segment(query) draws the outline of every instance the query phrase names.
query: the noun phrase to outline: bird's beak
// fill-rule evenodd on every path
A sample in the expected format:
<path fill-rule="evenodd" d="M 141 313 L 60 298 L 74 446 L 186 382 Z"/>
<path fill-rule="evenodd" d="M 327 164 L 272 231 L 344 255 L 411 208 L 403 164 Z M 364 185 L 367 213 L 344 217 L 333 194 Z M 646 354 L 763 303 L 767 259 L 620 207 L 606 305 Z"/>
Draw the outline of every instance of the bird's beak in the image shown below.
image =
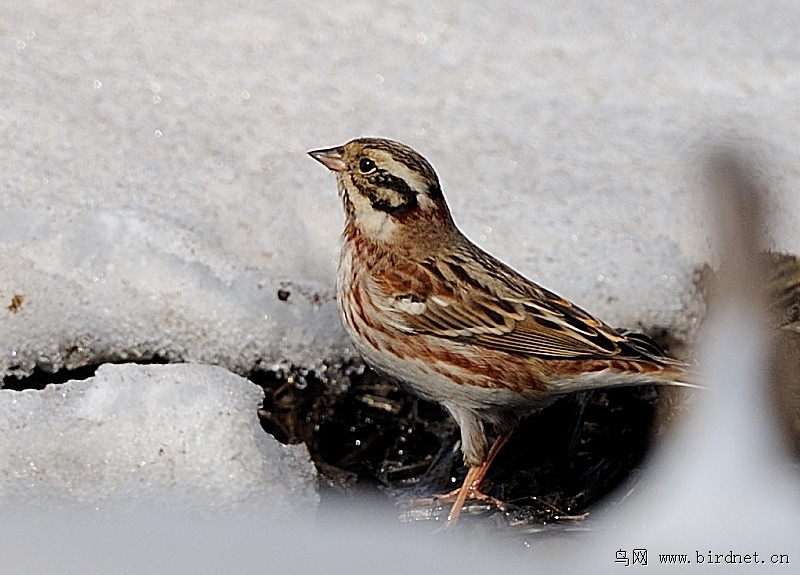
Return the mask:
<path fill-rule="evenodd" d="M 321 163 L 332 171 L 341 172 L 346 171 L 346 165 L 343 158 L 343 153 L 344 151 L 342 147 L 335 147 L 337 148 L 323 149 L 307 152 L 310 156 Z"/>

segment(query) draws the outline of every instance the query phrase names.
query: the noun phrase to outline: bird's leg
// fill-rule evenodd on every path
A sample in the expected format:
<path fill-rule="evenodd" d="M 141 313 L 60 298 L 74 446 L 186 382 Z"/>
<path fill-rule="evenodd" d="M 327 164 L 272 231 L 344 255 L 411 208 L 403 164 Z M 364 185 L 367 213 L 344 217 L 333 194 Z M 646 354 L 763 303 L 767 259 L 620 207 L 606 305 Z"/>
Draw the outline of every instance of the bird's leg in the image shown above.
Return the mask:
<path fill-rule="evenodd" d="M 448 516 L 445 528 L 450 528 L 455 525 L 459 517 L 465 502 L 468 498 L 472 498 L 485 501 L 489 501 L 496 505 L 501 509 L 505 507 L 504 503 L 481 492 L 479 488 L 490 466 L 497 454 L 509 439 L 511 431 L 500 433 L 488 453 L 482 464 L 478 466 L 471 466 L 461 487 L 448 495 L 455 494 L 455 499 Z"/>

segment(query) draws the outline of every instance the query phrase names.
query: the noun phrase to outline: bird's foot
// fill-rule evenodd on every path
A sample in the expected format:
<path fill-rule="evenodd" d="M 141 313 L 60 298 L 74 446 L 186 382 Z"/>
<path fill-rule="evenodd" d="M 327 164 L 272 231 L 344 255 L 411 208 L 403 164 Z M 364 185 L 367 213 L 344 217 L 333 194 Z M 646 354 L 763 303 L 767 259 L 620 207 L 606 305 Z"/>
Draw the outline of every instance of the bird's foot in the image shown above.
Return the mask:
<path fill-rule="evenodd" d="M 446 506 L 452 506 L 457 500 L 463 488 L 457 488 L 449 492 L 443 494 L 425 497 L 420 497 L 412 499 L 409 503 L 410 507 L 420 508 Z M 473 488 L 468 491 L 465 501 L 475 500 L 489 504 L 500 510 L 505 510 L 509 507 L 507 503 Z"/>

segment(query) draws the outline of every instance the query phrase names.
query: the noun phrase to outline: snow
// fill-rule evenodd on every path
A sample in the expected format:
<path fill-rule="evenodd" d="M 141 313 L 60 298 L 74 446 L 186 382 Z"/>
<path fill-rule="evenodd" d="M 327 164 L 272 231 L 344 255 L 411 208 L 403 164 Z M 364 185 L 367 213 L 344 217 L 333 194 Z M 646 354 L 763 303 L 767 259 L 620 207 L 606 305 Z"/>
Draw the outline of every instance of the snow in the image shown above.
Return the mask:
<path fill-rule="evenodd" d="M 642 329 L 666 328 L 689 340 L 703 311 L 692 284 L 694 267 L 709 260 L 706 218 L 692 169 L 699 148 L 722 133 L 733 134 L 763 152 L 773 178 L 774 247 L 791 250 L 800 240 L 793 204 L 800 173 L 790 155 L 798 124 L 795 25 L 800 17 L 790 4 L 740 2 L 724 19 L 712 8 L 675 2 L 647 8 L 598 6 L 589 17 L 578 5 L 500 3 L 490 11 L 469 3 L 431 5 L 422 11 L 400 3 L 336 3 L 317 8 L 239 1 L 222 8 L 210 3 L 191 10 L 157 3 L 126 6 L 41 2 L 32 7 L 9 2 L 4 10 L 0 142 L 4 162 L 0 219 L 0 301 L 25 296 L 19 313 L 0 316 L 1 371 L 25 376 L 36 366 L 51 370 L 119 359 L 150 357 L 218 364 L 243 374 L 281 362 L 314 367 L 324 359 L 353 353 L 336 319 L 332 291 L 342 217 L 333 179 L 303 152 L 365 135 L 392 136 L 421 150 L 438 170 L 457 221 L 474 240 L 533 279 L 574 300 L 615 325 Z M 282 302 L 276 292 L 288 284 L 293 296 Z"/>
<path fill-rule="evenodd" d="M 180 365 L 104 365 L 89 379 L 20 392 L 0 389 L 0 434 L 5 439 L 0 446 L 0 504 L 5 509 L 35 509 L 39 512 L 92 510 L 94 515 L 144 509 L 223 516 L 311 516 L 317 507 L 316 472 L 305 446 L 283 446 L 261 429 L 255 408 L 264 396 L 261 388 L 217 366 Z"/>
<path fill-rule="evenodd" d="M 0 316 L 2 372 L 26 375 L 36 365 L 48 370 L 140 356 L 218 364 L 241 374 L 279 362 L 307 366 L 352 352 L 335 315 L 332 289 L 342 217 L 333 179 L 304 152 L 364 135 L 390 136 L 418 148 L 438 170 L 457 221 L 474 240 L 527 275 L 619 326 L 670 329 L 684 339 L 694 332 L 701 309 L 692 286 L 693 267 L 710 259 L 704 214 L 691 168 L 698 148 L 724 130 L 763 150 L 774 178 L 775 248 L 792 249 L 800 240 L 796 218 L 778 202 L 794 202 L 800 172 L 790 156 L 798 125 L 795 27 L 800 17 L 791 4 L 739 2 L 722 16 L 714 9 L 675 1 L 648 8 L 597 6 L 589 16 L 579 5 L 499 3 L 490 11 L 470 2 L 416 7 L 399 3 L 347 3 L 286 7 L 270 2 L 205 3 L 193 9 L 154 2 L 120 6 L 54 2 L 4 5 L 0 142 L 4 166 L 0 204 L 0 301 L 25 296 L 19 313 Z M 285 303 L 275 295 L 286 284 L 294 295 Z"/>
<path fill-rule="evenodd" d="M 333 178 L 304 153 L 364 135 L 392 137 L 420 150 L 436 167 L 457 222 L 477 243 L 543 285 L 573 300 L 614 325 L 644 329 L 664 328 L 684 343 L 694 340 L 704 308 L 693 282 L 695 268 L 716 258 L 710 239 L 709 206 L 696 176 L 703 152 L 713 142 L 736 140 L 758 157 L 768 184 L 769 247 L 800 252 L 800 166 L 795 157 L 800 136 L 800 46 L 796 41 L 800 13 L 792 1 L 699 3 L 677 0 L 651 5 L 559 2 L 427 3 L 332 1 L 320 4 L 238 0 L 223 3 L 0 1 L 0 160 L 0 371 L 11 376 L 151 357 L 219 366 L 238 374 L 292 364 L 308 367 L 354 353 L 336 317 L 333 286 L 342 216 Z M 293 462 L 303 501 L 314 507 L 302 453 L 276 448 L 254 428 L 258 393 L 227 372 L 195 365 L 164 367 L 103 366 L 93 379 L 35 392 L 1 392 L 0 419 L 20 434 L 2 446 L 3 470 L 2 497 L 34 505 L 131 506 L 150 497 L 149 481 L 168 494 L 148 501 L 167 508 L 209 509 L 237 517 L 246 508 L 282 511 L 287 503 L 271 499 L 274 464 Z M 178 430 L 198 441 L 196 452 L 158 457 L 154 445 L 176 446 Z M 123 525 L 120 532 L 133 542 L 149 541 L 147 529 Z M 604 570 L 615 549 L 599 549 L 593 566 Z M 225 424 L 215 416 L 223 404 L 238 414 Z M 168 461 L 175 464 L 175 484 L 164 473 Z M 226 542 L 228 525 L 213 531 Z"/>

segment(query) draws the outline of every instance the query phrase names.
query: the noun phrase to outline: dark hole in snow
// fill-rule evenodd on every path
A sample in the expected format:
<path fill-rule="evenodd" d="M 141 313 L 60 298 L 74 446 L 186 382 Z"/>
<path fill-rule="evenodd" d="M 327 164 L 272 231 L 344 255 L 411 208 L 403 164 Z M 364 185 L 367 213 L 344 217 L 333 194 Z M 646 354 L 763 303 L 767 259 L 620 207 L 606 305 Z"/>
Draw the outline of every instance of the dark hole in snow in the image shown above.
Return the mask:
<path fill-rule="evenodd" d="M 171 363 L 169 360 L 156 355 L 145 360 L 134 361 L 130 360 L 118 360 L 83 366 L 73 369 L 62 369 L 55 372 L 51 372 L 38 367 L 33 370 L 31 374 L 21 378 L 13 375 L 6 376 L 3 380 L 2 389 L 21 391 L 29 389 L 42 390 L 47 384 L 61 384 L 71 380 L 84 380 L 93 376 L 101 363 L 134 363 L 146 365 Z"/>
<path fill-rule="evenodd" d="M 341 510 L 341 501 L 368 500 L 385 503 L 387 511 L 408 520 L 445 518 L 448 507 L 408 505 L 412 500 L 442 494 L 458 486 L 466 473 L 458 446 L 458 428 L 438 405 L 422 401 L 356 362 L 327 367 L 323 375 L 292 369 L 285 373 L 263 372 L 251 375 L 251 379 L 264 388 L 266 396 L 260 415 L 264 429 L 285 443 L 305 442 L 320 472 L 323 510 Z M 673 411 L 677 390 L 642 387 L 569 395 L 523 421 L 495 461 L 483 485 L 485 492 L 510 504 L 506 512 L 476 504 L 463 519 L 479 524 L 489 518 L 493 525 L 524 533 L 555 522 L 555 530 L 570 524 L 621 485 L 638 468 L 648 450 L 661 406 Z"/>

